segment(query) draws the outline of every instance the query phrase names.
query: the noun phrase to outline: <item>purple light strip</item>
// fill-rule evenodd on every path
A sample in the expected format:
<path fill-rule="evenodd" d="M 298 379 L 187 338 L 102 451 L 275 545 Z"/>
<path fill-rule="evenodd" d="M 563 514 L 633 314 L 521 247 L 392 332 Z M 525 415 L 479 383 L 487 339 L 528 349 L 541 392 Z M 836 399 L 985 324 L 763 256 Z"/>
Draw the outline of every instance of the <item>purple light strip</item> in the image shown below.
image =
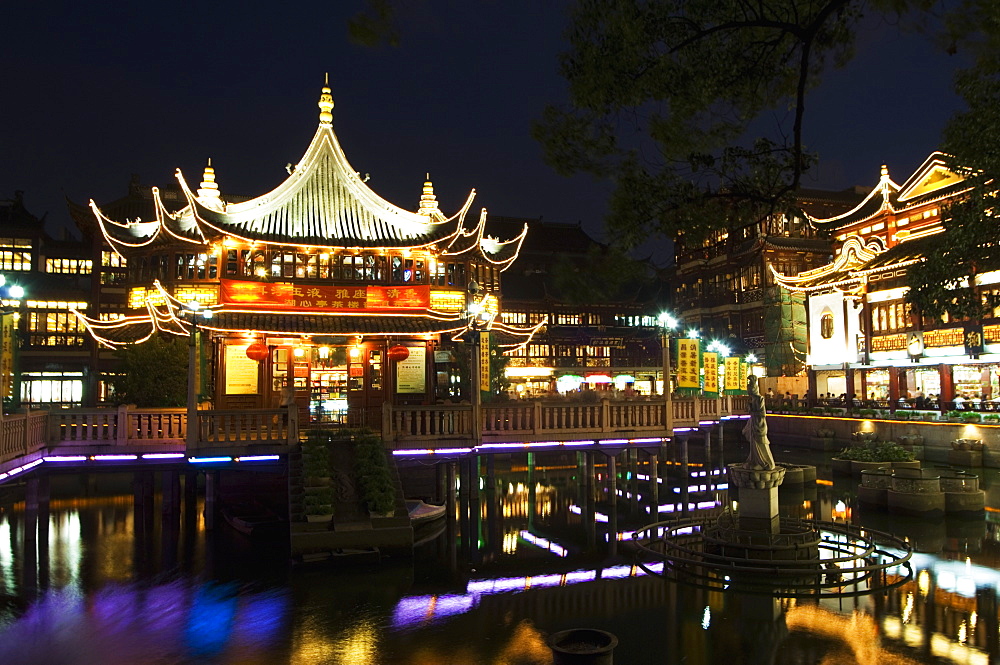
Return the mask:
<path fill-rule="evenodd" d="M 567 550 L 561 546 L 545 538 L 533 534 L 526 530 L 521 530 L 518 535 L 525 541 L 542 549 L 547 550 L 560 557 L 566 557 L 568 554 Z M 562 576 L 555 576 L 554 577 L 559 578 Z"/>
<path fill-rule="evenodd" d="M 186 454 L 182 453 L 148 453 L 142 455 L 142 459 L 171 459 L 184 458 Z"/>
<path fill-rule="evenodd" d="M 96 455 L 92 457 L 93 460 L 98 461 L 119 461 L 134 460 L 138 459 L 138 456 L 133 454 L 109 454 L 105 455 Z"/>
<path fill-rule="evenodd" d="M 217 457 L 205 457 L 201 458 L 195 457 L 189 457 L 188 460 L 189 463 L 208 463 L 229 462 L 233 461 L 233 458 L 228 456 L 221 456 Z"/>
<path fill-rule="evenodd" d="M 393 451 L 392 455 L 407 456 L 419 456 L 449 454 L 462 454 L 471 452 L 473 448 L 444 448 L 440 449 L 403 449 Z"/>
<path fill-rule="evenodd" d="M 74 456 L 52 456 L 44 457 L 43 460 L 45 462 L 77 462 L 84 461 L 88 459 L 86 456 L 80 455 Z"/>
<path fill-rule="evenodd" d="M 249 456 L 237 457 L 235 461 L 239 462 L 258 461 L 275 461 L 280 459 L 280 455 L 259 455 L 257 456 Z"/>

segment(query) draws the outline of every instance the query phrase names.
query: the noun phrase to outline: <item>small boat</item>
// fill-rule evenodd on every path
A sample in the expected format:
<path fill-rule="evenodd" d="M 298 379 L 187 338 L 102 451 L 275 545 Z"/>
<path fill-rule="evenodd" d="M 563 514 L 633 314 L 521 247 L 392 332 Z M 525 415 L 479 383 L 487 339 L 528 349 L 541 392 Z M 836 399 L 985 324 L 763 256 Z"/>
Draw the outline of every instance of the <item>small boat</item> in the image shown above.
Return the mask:
<path fill-rule="evenodd" d="M 445 513 L 445 506 L 442 505 L 428 504 L 421 500 L 406 500 L 406 506 L 411 523 L 414 526 L 432 521 L 443 517 Z"/>
<path fill-rule="evenodd" d="M 255 537 L 267 537 L 277 535 L 286 524 L 275 512 L 256 502 L 246 502 L 248 503 L 225 504 L 221 505 L 221 514 L 228 524 L 236 530 L 248 536 Z"/>

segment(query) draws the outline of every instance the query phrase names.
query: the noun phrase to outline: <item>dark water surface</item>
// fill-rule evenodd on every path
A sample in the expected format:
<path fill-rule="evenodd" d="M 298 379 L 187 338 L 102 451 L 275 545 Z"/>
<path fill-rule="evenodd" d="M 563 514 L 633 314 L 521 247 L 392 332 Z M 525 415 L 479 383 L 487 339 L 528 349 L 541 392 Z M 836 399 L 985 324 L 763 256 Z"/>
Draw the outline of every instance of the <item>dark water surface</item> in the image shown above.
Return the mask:
<path fill-rule="evenodd" d="M 207 533 L 199 516 L 182 524 L 179 539 L 166 545 L 159 531 L 137 539 L 127 479 L 103 476 L 89 499 L 64 499 L 54 487 L 48 534 L 35 548 L 25 546 L 23 504 L 6 505 L 0 515 L 0 665 L 270 663 L 521 665 L 552 663 L 545 636 L 565 628 L 588 627 L 610 631 L 620 639 L 614 661 L 620 665 L 692 663 L 733 665 L 779 663 L 875 664 L 940 663 L 986 665 L 1000 657 L 997 596 L 1000 574 L 997 516 L 1000 505 L 1000 483 L 995 470 L 981 476 L 990 509 L 981 520 L 907 520 L 860 512 L 853 503 L 854 481 L 831 477 L 822 455 L 793 454 L 774 444 L 777 459 L 820 465 L 820 485 L 781 493 L 782 515 L 855 522 L 909 537 L 916 550 L 913 581 L 888 592 L 821 603 L 703 590 L 643 574 L 623 547 L 614 555 L 607 543 L 607 468 L 599 464 L 594 482 L 599 522 L 591 529 L 583 522 L 585 485 L 575 455 L 537 455 L 530 470 L 526 454 L 497 459 L 496 492 L 480 491 L 481 523 L 467 526 L 471 537 L 462 541 L 459 522 L 433 524 L 413 559 L 391 558 L 377 564 L 290 566 L 283 544 L 259 546 L 223 524 Z M 629 486 L 630 467 L 619 464 L 618 528 L 626 532 L 650 521 L 647 496 L 631 502 L 629 493 L 649 494 L 646 485 Z M 726 489 L 712 484 L 711 468 L 721 468 L 721 458 L 703 466 L 705 452 L 692 448 L 695 491 L 690 502 L 713 510 L 727 501 Z M 678 495 L 679 477 L 670 475 L 660 492 L 661 504 Z"/>

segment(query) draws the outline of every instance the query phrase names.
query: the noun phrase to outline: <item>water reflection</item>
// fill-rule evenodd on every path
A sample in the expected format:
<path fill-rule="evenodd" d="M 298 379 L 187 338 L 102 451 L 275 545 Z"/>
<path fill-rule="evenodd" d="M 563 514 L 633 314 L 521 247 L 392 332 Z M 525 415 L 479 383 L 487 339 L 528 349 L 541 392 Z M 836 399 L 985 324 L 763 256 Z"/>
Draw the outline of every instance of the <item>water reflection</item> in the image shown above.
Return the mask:
<path fill-rule="evenodd" d="M 155 518 L 138 538 L 131 494 L 51 502 L 44 533 L 29 539 L 23 503 L 0 511 L 0 663 L 277 663 L 524 664 L 552 662 L 543 640 L 553 631 L 584 626 L 608 630 L 620 638 L 616 661 L 636 665 L 682 662 L 741 664 L 812 662 L 839 663 L 987 663 L 1000 655 L 997 596 L 1000 592 L 1000 533 L 992 510 L 984 520 L 934 522 L 889 517 L 857 509 L 851 482 L 824 476 L 816 487 L 786 488 L 779 494 L 782 514 L 809 519 L 848 521 L 909 537 L 915 548 L 915 579 L 883 594 L 817 603 L 729 593 L 668 583 L 635 567 L 624 547 L 613 557 L 608 546 L 641 525 L 682 511 L 686 489 L 688 511 L 717 513 L 729 502 L 719 459 L 714 466 L 692 446 L 691 476 L 682 479 L 679 464 L 668 458 L 652 469 L 649 457 L 620 455 L 612 483 L 608 458 L 565 455 L 510 456 L 463 470 L 467 490 L 464 517 L 439 526 L 412 560 L 390 560 L 379 567 L 303 569 L 288 575 L 287 556 L 279 547 L 262 554 L 256 545 L 224 527 L 206 533 L 200 507 L 183 513 L 176 534 L 162 523 L 160 506 L 142 509 Z M 994 508 L 1000 508 L 994 471 L 983 478 Z"/>

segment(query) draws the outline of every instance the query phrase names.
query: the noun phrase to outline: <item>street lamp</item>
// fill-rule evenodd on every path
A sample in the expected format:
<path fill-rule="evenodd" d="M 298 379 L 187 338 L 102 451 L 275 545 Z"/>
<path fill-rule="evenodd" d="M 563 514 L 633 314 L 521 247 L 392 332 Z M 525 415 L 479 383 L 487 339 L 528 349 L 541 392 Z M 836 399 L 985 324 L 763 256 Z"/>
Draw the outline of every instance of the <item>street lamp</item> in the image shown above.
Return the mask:
<path fill-rule="evenodd" d="M 467 321 L 469 341 L 471 342 L 470 377 L 471 381 L 470 402 L 473 408 L 474 444 L 478 445 L 482 434 L 481 397 L 481 388 L 482 376 L 481 369 L 482 355 L 480 331 L 488 329 L 492 316 L 485 304 L 486 299 L 485 294 L 477 300 L 477 296 L 480 292 L 480 287 L 475 280 L 469 282 L 467 289 L 467 303 L 465 315 Z"/>
<path fill-rule="evenodd" d="M 670 332 L 676 328 L 678 324 L 677 318 L 666 312 L 662 312 L 658 318 L 661 329 L 663 374 L 663 393 L 665 404 L 665 418 L 664 423 L 667 430 L 668 436 L 673 436 L 673 426 L 670 379 L 671 368 L 670 349 Z"/>
<path fill-rule="evenodd" d="M 0 408 L 1 415 L 4 406 L 12 410 L 19 408 L 21 403 L 21 378 L 19 369 L 20 341 L 26 337 L 20 330 L 21 310 L 24 304 L 25 289 L 20 285 L 8 282 L 5 276 L 0 273 L 0 309 L 0 334 L 2 338 L 0 349 L 0 400 L 3 404 Z"/>
<path fill-rule="evenodd" d="M 192 325 L 189 332 L 188 355 L 188 375 L 186 444 L 189 451 L 194 450 L 198 442 L 197 401 L 196 369 L 198 362 L 198 338 L 199 332 L 198 323 L 199 319 L 207 320 L 212 318 L 213 311 L 203 307 L 197 300 L 192 300 L 185 303 L 179 312 Z"/>

